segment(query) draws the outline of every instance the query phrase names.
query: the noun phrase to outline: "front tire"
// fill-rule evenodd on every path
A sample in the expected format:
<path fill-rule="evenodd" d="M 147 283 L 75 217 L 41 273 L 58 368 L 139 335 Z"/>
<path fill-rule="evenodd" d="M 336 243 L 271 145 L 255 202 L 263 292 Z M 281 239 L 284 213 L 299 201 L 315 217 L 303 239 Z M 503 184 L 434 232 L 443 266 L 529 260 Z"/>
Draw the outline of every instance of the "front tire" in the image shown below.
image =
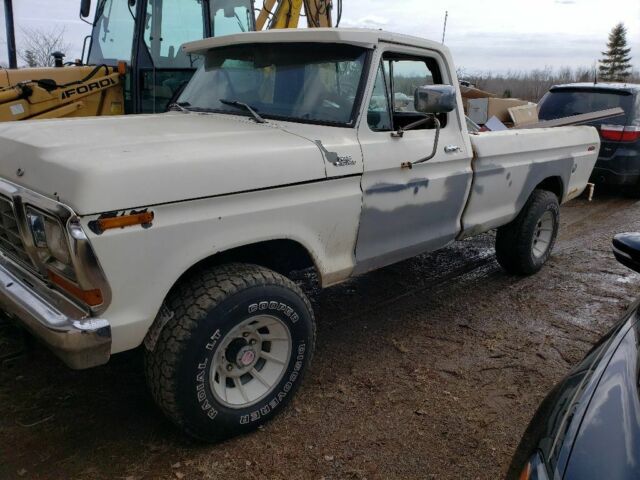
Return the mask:
<path fill-rule="evenodd" d="M 254 430 L 277 415 L 291 399 L 300 384 L 302 376 L 311 361 L 315 340 L 315 322 L 309 301 L 300 289 L 287 278 L 263 267 L 241 264 L 230 264 L 199 272 L 182 282 L 168 298 L 160 315 L 168 319 L 152 349 L 147 346 L 145 359 L 147 381 L 155 401 L 169 418 L 188 435 L 206 441 L 214 442 Z"/>
<path fill-rule="evenodd" d="M 498 229 L 496 237 L 496 254 L 498 262 L 507 272 L 520 275 L 528 275 L 538 272 L 549 258 L 556 240 L 559 224 L 559 205 L 557 196 L 549 191 L 539 190 L 534 190 L 519 215 L 510 223 Z"/>

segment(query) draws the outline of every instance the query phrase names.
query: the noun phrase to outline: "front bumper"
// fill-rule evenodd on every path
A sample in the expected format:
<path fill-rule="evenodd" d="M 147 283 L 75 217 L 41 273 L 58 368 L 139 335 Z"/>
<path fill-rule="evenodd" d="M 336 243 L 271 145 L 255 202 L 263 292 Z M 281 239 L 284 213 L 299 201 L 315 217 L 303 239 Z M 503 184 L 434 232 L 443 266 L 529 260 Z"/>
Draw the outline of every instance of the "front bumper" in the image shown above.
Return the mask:
<path fill-rule="evenodd" d="M 108 321 L 91 317 L 83 310 L 49 288 L 38 279 L 24 272 L 0 254 L 0 309 L 27 329 L 43 342 L 70 367 L 76 369 L 83 369 L 104 364 L 109 360 L 111 349 L 111 329 Z"/>

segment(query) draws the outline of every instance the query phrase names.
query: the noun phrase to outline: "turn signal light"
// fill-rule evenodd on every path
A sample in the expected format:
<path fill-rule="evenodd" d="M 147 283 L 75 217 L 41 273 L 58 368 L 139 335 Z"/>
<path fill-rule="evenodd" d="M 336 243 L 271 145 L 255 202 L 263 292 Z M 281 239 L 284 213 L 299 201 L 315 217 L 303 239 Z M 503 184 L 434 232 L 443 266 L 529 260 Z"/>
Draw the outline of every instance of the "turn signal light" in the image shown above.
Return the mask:
<path fill-rule="evenodd" d="M 528 463 L 527 464 L 523 469 L 521 473 L 520 472 L 519 480 L 530 480 L 531 476 L 531 465 L 532 464 Z"/>
<path fill-rule="evenodd" d="M 56 273 L 49 270 L 48 275 L 51 282 L 63 289 L 79 300 L 90 306 L 97 306 L 103 304 L 103 298 L 102 293 L 99 289 L 87 290 L 83 290 L 71 282 Z"/>
<path fill-rule="evenodd" d="M 150 225 L 154 218 L 153 212 L 141 212 L 139 213 L 134 213 L 127 215 L 112 217 L 107 217 L 96 220 L 94 224 L 98 232 L 103 232 L 110 229 L 121 228 L 138 225 Z"/>
<path fill-rule="evenodd" d="M 124 61 L 118 61 L 117 66 L 117 70 L 120 76 L 125 76 L 127 72 L 127 63 Z"/>

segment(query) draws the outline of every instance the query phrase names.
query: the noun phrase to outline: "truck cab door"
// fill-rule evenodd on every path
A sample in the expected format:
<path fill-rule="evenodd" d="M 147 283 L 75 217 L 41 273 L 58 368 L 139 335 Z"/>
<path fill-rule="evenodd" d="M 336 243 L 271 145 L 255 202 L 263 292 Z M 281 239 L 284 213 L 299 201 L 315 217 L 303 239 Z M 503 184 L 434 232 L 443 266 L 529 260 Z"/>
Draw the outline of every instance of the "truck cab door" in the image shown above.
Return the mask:
<path fill-rule="evenodd" d="M 166 111 L 169 102 L 177 95 L 190 79 L 201 63 L 201 57 L 188 55 L 183 52 L 182 44 L 208 37 L 254 30 L 253 0 L 147 0 L 145 8 L 138 13 L 145 20 L 139 23 L 138 38 L 133 76 L 133 92 L 135 113 L 158 113 Z"/>
<path fill-rule="evenodd" d="M 433 52 L 408 47 L 386 50 L 378 55 L 379 62 L 369 103 L 366 121 L 360 122 L 358 133 L 364 159 L 364 171 L 361 182 L 363 202 L 356 249 L 356 274 L 361 273 L 405 259 L 423 252 L 438 249 L 453 241 L 460 230 L 460 219 L 472 181 L 470 145 L 463 136 L 460 112 L 456 111 L 438 116 L 442 124 L 436 157 L 410 168 L 401 168 L 402 162 L 414 162 L 429 155 L 433 149 L 436 133 L 433 121 L 417 129 L 405 131 L 402 137 L 393 134 L 399 129 L 425 116 L 414 109 L 414 91 L 419 85 L 451 83 L 443 58 Z"/>

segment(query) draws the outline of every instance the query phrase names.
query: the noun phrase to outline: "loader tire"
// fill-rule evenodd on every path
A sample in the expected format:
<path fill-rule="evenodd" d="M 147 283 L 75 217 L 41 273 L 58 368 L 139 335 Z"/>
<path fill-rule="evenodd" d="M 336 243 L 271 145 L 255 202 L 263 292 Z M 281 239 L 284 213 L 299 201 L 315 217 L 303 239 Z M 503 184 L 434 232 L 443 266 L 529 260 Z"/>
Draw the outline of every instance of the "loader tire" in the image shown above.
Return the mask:
<path fill-rule="evenodd" d="M 513 221 L 497 230 L 495 247 L 497 259 L 501 266 L 509 273 L 521 275 L 528 275 L 538 272 L 549 258 L 556 240 L 559 223 L 559 204 L 557 196 L 551 192 L 543 190 L 534 190 L 521 211 Z"/>
<path fill-rule="evenodd" d="M 168 418 L 189 436 L 208 442 L 217 442 L 255 429 L 277 415 L 291 399 L 311 361 L 315 342 L 315 323 L 311 305 L 302 291 L 286 277 L 262 267 L 244 264 L 229 264 L 198 271 L 179 284 L 168 297 L 159 315 L 163 325 L 155 342 L 145 342 L 145 368 L 148 385 L 155 401 Z"/>

